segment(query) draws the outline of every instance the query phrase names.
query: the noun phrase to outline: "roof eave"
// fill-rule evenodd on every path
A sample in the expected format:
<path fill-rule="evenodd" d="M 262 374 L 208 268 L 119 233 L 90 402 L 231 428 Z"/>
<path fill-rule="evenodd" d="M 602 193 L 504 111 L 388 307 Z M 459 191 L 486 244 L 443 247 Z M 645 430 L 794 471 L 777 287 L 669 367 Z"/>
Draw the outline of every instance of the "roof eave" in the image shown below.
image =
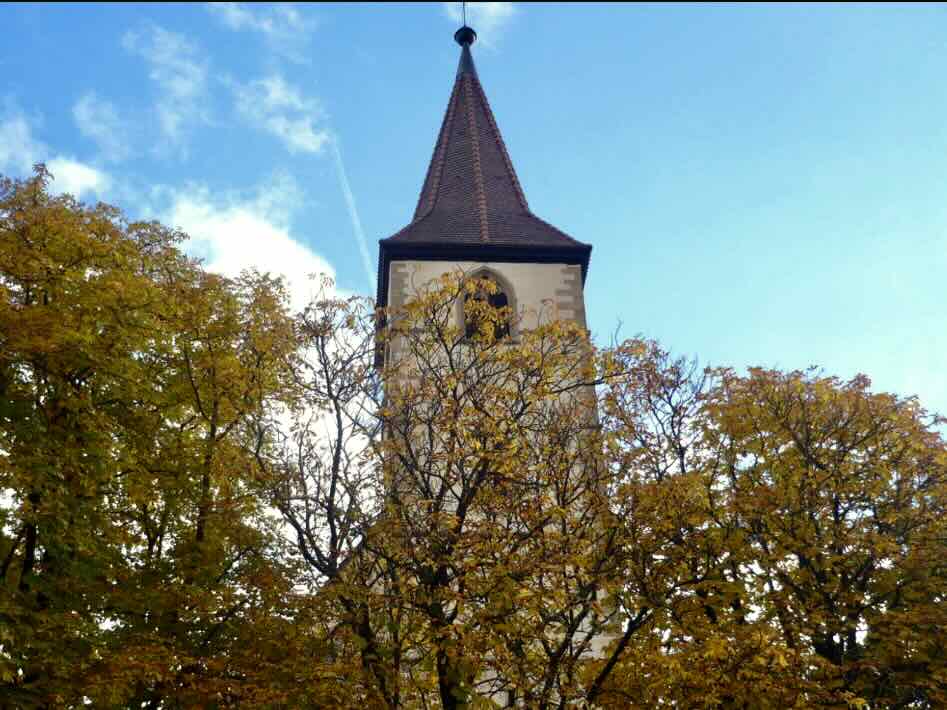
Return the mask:
<path fill-rule="evenodd" d="M 400 258 L 423 261 L 469 261 L 481 263 L 556 263 L 580 265 L 582 269 L 582 284 L 586 279 L 593 245 L 578 243 L 571 245 L 516 245 L 489 243 L 471 244 L 455 244 L 440 242 L 413 242 L 409 243 L 391 242 L 383 238 L 379 243 L 379 267 L 376 305 L 380 308 L 387 308 L 389 269 L 391 261 Z"/>

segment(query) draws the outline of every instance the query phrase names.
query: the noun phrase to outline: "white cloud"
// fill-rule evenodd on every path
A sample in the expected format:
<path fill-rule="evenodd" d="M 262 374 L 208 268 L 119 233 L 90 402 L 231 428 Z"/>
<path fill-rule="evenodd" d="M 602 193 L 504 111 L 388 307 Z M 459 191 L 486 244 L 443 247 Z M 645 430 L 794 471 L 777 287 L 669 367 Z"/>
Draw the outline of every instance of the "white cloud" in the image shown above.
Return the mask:
<path fill-rule="evenodd" d="M 8 114 L 0 123 L 0 171 L 23 174 L 30 172 L 34 164 L 45 159 L 48 149 L 44 144 L 33 137 L 30 124 L 26 117 L 20 112 L 10 110 Z"/>
<path fill-rule="evenodd" d="M 61 156 L 51 156 L 50 148 L 34 136 L 31 124 L 23 113 L 10 109 L 7 116 L 0 123 L 0 171 L 21 177 L 31 174 L 33 165 L 44 161 L 54 179 L 50 187 L 52 191 L 59 193 L 69 193 L 80 199 L 84 195 L 93 194 L 99 197 L 111 186 L 111 179 L 105 172 L 74 159 Z"/>
<path fill-rule="evenodd" d="M 57 192 L 69 193 L 78 198 L 90 193 L 100 197 L 111 187 L 111 179 L 105 172 L 70 158 L 58 157 L 47 162 L 47 168 L 54 178 L 52 189 Z"/>
<path fill-rule="evenodd" d="M 236 106 L 239 112 L 255 126 L 279 138 L 290 153 L 318 153 L 324 148 L 329 138 L 329 131 L 319 123 L 325 116 L 317 100 L 305 97 L 278 74 L 244 84 L 233 83 Z"/>
<path fill-rule="evenodd" d="M 186 247 L 189 252 L 204 259 L 208 270 L 234 277 L 245 269 L 251 268 L 286 277 L 293 308 L 301 308 L 318 292 L 318 284 L 309 277 L 314 274 L 326 274 L 334 279 L 335 271 L 329 262 L 306 246 L 290 232 L 289 216 L 301 199 L 301 194 L 295 182 L 288 176 L 278 176 L 250 199 L 232 195 L 215 198 L 206 187 L 194 186 L 184 190 L 166 189 L 171 205 L 161 216 L 161 221 L 184 230 L 191 238 Z"/>
<path fill-rule="evenodd" d="M 149 76 L 156 85 L 159 93 L 155 108 L 161 131 L 169 144 L 183 151 L 187 128 L 196 123 L 209 123 L 207 107 L 208 83 L 208 64 L 206 59 L 200 55 L 198 48 L 183 36 L 166 30 L 155 24 L 142 31 L 125 33 L 122 42 L 126 50 L 144 58 L 149 66 Z"/>
<path fill-rule="evenodd" d="M 488 46 L 498 37 L 516 14 L 516 10 L 512 2 L 468 2 L 466 12 L 467 24 L 477 32 L 479 40 Z M 462 2 L 445 2 L 443 5 L 446 16 L 454 23 L 459 26 L 463 21 Z"/>
<path fill-rule="evenodd" d="M 263 37 L 272 50 L 288 58 L 298 61 L 305 61 L 306 57 L 304 52 L 315 24 L 313 20 L 303 15 L 297 6 L 281 3 L 265 6 L 255 6 L 251 7 L 246 4 L 225 2 L 227 3 L 207 3 L 208 10 L 213 14 L 230 30 L 258 32 Z"/>
<path fill-rule="evenodd" d="M 131 153 L 126 128 L 112 103 L 99 97 L 93 92 L 89 92 L 80 98 L 73 107 L 73 116 L 81 134 L 96 143 L 103 159 L 116 162 L 126 159 Z"/>

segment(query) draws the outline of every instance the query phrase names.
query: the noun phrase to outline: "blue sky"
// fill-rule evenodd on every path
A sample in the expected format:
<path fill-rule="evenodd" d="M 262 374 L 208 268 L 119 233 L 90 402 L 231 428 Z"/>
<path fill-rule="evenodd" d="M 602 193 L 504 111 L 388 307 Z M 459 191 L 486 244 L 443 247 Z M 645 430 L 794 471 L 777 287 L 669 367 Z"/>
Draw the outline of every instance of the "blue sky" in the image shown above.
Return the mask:
<path fill-rule="evenodd" d="M 816 365 L 845 378 L 864 371 L 879 389 L 918 395 L 927 407 L 947 414 L 947 6 L 837 6 L 599 5 L 473 3 L 468 17 L 482 39 L 474 48 L 478 70 L 534 212 L 594 247 L 586 292 L 590 324 L 600 341 L 641 333 L 705 364 L 793 369 Z M 23 176 L 35 160 L 49 163 L 59 188 L 120 205 L 133 217 L 157 218 L 191 233 L 190 250 L 227 274 L 252 266 L 288 274 L 298 303 L 307 295 L 306 273 L 327 270 L 344 290 L 370 293 L 378 241 L 410 220 L 452 83 L 459 50 L 452 40 L 457 7 L 433 3 L 369 5 L 0 5 L 0 173 Z"/>

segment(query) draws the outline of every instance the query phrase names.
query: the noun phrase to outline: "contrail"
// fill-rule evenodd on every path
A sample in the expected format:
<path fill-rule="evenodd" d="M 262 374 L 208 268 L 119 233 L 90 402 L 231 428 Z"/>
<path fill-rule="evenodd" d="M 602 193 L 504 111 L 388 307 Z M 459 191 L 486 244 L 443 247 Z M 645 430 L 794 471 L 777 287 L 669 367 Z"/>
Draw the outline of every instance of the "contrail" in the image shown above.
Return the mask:
<path fill-rule="evenodd" d="M 373 267 L 372 260 L 357 208 L 354 195 L 351 189 L 344 166 L 340 146 L 340 140 L 337 135 L 333 134 L 330 141 L 332 146 L 336 169 L 360 252 L 364 270 L 369 284 L 370 294 L 374 296 L 377 286 L 376 274 Z"/>

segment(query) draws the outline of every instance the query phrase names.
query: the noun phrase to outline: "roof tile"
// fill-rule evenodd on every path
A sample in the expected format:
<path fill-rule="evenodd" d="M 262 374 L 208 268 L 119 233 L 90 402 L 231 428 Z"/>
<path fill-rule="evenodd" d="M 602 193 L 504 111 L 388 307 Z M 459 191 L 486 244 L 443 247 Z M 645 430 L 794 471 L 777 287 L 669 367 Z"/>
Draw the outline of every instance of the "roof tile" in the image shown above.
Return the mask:
<path fill-rule="evenodd" d="M 456 79 L 413 220 L 409 225 L 382 242 L 469 243 L 481 241 L 501 244 L 540 247 L 586 246 L 536 217 L 531 213 L 473 63 L 469 46 L 464 45 Z"/>

